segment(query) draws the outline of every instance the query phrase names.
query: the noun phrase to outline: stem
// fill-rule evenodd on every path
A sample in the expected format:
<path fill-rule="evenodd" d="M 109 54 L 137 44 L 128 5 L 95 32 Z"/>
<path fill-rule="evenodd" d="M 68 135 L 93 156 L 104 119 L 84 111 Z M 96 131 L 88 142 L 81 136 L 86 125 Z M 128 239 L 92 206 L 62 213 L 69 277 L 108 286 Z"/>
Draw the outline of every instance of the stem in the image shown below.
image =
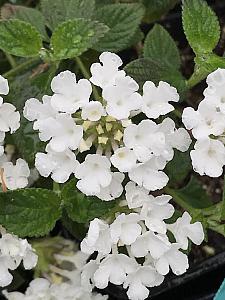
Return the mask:
<path fill-rule="evenodd" d="M 2 190 L 3 192 L 7 192 L 7 188 L 4 180 L 4 172 L 3 168 L 0 168 L 0 178 L 2 185 Z"/>
<path fill-rule="evenodd" d="M 19 65 L 7 72 L 2 75 L 3 77 L 8 78 L 12 76 L 14 76 L 29 68 L 36 63 L 38 63 L 38 62 L 40 59 L 36 57 L 37 58 L 32 58 Z"/>
<path fill-rule="evenodd" d="M 10 54 L 6 52 L 5 51 L 5 55 L 12 68 L 14 68 L 18 65 L 17 64 L 13 56 Z"/>
<path fill-rule="evenodd" d="M 82 61 L 79 57 L 77 57 L 75 58 L 76 62 L 85 78 L 89 80 L 91 76 L 89 72 L 86 68 Z M 93 85 L 92 84 L 93 92 L 93 93 L 95 100 L 100 100 L 101 98 L 96 87 Z"/>
<path fill-rule="evenodd" d="M 183 117 L 182 116 L 182 113 L 176 109 L 172 111 L 173 114 L 179 118 Z"/>
<path fill-rule="evenodd" d="M 53 191 L 58 195 L 62 194 L 61 193 L 60 186 L 60 184 L 54 181 L 53 182 Z"/>
<path fill-rule="evenodd" d="M 189 212 L 193 212 L 194 208 L 189 205 L 178 195 L 177 194 L 174 190 L 169 188 L 170 187 L 165 187 L 164 189 L 165 193 L 170 195 L 172 196 L 174 201 L 181 207 L 185 210 L 187 210 Z"/>

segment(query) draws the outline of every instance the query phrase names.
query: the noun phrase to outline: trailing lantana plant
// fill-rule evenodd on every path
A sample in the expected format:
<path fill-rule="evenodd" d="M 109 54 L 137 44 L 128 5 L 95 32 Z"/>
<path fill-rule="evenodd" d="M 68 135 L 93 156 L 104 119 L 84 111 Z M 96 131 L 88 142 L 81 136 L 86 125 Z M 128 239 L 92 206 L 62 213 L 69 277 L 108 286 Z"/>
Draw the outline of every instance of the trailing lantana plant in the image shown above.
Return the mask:
<path fill-rule="evenodd" d="M 184 274 L 189 267 L 188 254 L 192 244 L 200 246 L 207 234 L 207 228 L 224 234 L 225 205 L 223 200 L 214 206 L 194 174 L 186 187 L 181 187 L 192 172 L 211 177 L 218 177 L 222 175 L 225 162 L 225 60 L 213 52 L 219 38 L 219 24 L 217 18 L 205 1 L 183 0 L 183 25 L 186 36 L 196 55 L 194 74 L 186 81 L 180 71 L 181 63 L 177 46 L 168 32 L 159 25 L 155 25 L 142 44 L 143 35 L 139 27 L 141 21 L 152 22 L 175 5 L 176 1 L 162 5 L 153 16 L 147 1 L 130 1 L 135 3 L 117 3 L 113 1 L 67 0 L 41 0 L 41 9 L 7 5 L 2 8 L 2 19 L 0 23 L 0 46 L 13 68 L 0 77 L 0 195 L 0 284 L 7 299 L 35 299 L 64 300 L 81 299 L 107 300 L 109 296 L 94 292 L 94 288 L 105 289 L 109 284 L 122 285 L 130 300 L 145 300 L 151 293 L 151 288 L 159 286 L 170 271 L 177 276 Z M 22 262 L 25 269 L 34 269 L 34 276 L 24 294 L 20 292 L 10 292 L 5 289 L 13 280 L 13 274 Z M 204 97 L 196 110 L 192 107 L 185 107 L 181 113 L 178 102 L 185 104 L 188 89 L 206 78 L 207 86 L 203 93 Z M 118 52 L 133 45 L 140 57 L 123 67 L 123 62 Z M 80 241 L 79 245 L 54 233 L 46 238 L 52 230 L 63 232 L 64 228 Z M 212 30 L 209 35 L 204 23 L 206 19 Z M 66 270 L 62 262 L 71 263 Z M 18 56 L 31 59 L 24 60 Z"/>

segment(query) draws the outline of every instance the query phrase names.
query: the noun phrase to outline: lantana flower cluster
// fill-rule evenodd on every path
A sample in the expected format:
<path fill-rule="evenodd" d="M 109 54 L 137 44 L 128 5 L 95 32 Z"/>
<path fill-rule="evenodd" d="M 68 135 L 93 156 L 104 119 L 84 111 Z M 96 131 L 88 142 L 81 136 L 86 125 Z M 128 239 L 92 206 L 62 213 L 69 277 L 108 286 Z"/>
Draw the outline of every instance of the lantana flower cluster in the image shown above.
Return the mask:
<path fill-rule="evenodd" d="M 117 213 L 114 221 L 107 222 L 97 218 L 91 221 L 87 237 L 81 242 L 81 250 L 88 255 L 95 253 L 97 257 L 88 262 L 82 269 L 81 284 L 91 292 L 94 286 L 101 289 L 105 288 L 109 282 L 118 285 L 123 285 L 127 292 L 129 299 L 141 300 L 148 297 L 150 287 L 160 285 L 171 268 L 172 272 L 177 275 L 183 274 L 188 268 L 188 256 L 182 252 L 188 248 L 188 239 L 199 246 L 204 237 L 202 226 L 199 222 L 191 224 L 191 216 L 186 212 L 171 225 L 168 221 L 174 213 L 174 207 L 169 203 L 171 196 L 160 193 L 155 197 L 149 193 L 164 188 L 170 179 L 163 171 L 168 161 L 173 159 L 175 149 L 183 152 L 188 150 L 191 140 L 188 132 L 183 128 L 176 128 L 173 120 L 167 116 L 160 122 L 155 120 L 175 109 L 169 102 L 177 102 L 180 98 L 175 88 L 161 81 L 157 87 L 151 80 L 144 83 L 142 95 L 138 92 L 139 87 L 135 80 L 119 69 L 123 63 L 115 53 L 105 52 L 99 56 L 100 63 L 90 65 L 91 78 L 77 80 L 76 75 L 69 71 L 60 72 L 51 82 L 52 96 L 44 95 L 42 101 L 34 98 L 27 100 L 24 109 L 24 117 L 33 122 L 33 128 L 38 131 L 40 140 L 47 142 L 45 153 L 36 153 L 35 165 L 41 175 L 45 177 L 51 176 L 55 182 L 65 183 L 73 173 L 77 180 L 77 188 L 83 193 L 89 196 L 95 196 L 105 201 L 110 201 L 121 197 L 120 206 L 123 213 Z M 174 242 L 169 238 L 168 231 L 174 235 Z M 99 93 L 93 100 L 93 94 Z"/>
<path fill-rule="evenodd" d="M 208 75 L 206 82 L 208 86 L 204 91 L 204 98 L 200 103 L 196 111 L 190 107 L 184 109 L 182 117 L 183 122 L 186 128 L 191 131 L 193 136 L 197 140 L 192 151 L 190 153 L 194 170 L 201 175 L 207 175 L 211 177 L 218 177 L 222 174 L 225 163 L 225 89 L 225 69 L 217 69 L 217 70 Z"/>

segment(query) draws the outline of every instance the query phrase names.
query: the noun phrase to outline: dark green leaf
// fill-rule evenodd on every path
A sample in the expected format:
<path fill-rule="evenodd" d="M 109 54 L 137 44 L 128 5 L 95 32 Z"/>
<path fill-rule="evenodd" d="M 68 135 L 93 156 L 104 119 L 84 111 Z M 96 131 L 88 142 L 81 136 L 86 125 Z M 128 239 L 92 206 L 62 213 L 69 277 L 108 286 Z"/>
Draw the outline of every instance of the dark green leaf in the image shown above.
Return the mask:
<path fill-rule="evenodd" d="M 225 219 L 225 175 L 224 177 L 224 181 L 223 192 L 222 200 L 221 215 L 221 220 L 224 221 Z"/>
<path fill-rule="evenodd" d="M 116 52 L 124 49 L 132 45 L 132 38 L 137 31 L 139 25 L 143 16 L 144 12 L 142 5 L 138 4 L 113 4 L 104 6 L 98 9 L 96 13 L 96 19 L 101 22 L 107 25 L 110 29 L 105 35 L 93 48 L 99 51 L 112 51 Z"/>
<path fill-rule="evenodd" d="M 181 74 L 178 70 L 173 70 L 164 65 L 161 61 L 154 60 L 149 58 L 143 58 L 132 61 L 131 63 L 130 63 L 125 67 L 125 71 L 131 76 L 139 83 L 140 87 L 142 87 L 145 81 L 150 80 L 154 82 L 156 85 L 160 81 L 165 81 L 169 83 L 178 89 L 179 92 L 182 93 L 186 90 L 186 85 L 184 79 Z"/>
<path fill-rule="evenodd" d="M 37 30 L 30 24 L 20 20 L 12 19 L 13 20 L 0 21 L 0 48 L 4 51 L 17 56 L 26 57 L 31 57 L 38 56 L 42 46 L 42 41 L 41 36 Z"/>
<path fill-rule="evenodd" d="M 90 48 L 108 31 L 108 27 L 103 24 L 96 21 L 92 21 L 83 19 L 76 19 L 64 22 L 57 27 L 52 36 L 51 41 L 51 45 L 53 52 L 53 58 L 56 60 L 71 58 L 78 56 Z"/>
<path fill-rule="evenodd" d="M 206 1 L 202 0 L 185 0 L 183 6 L 183 15 L 182 13 L 184 31 L 189 43 L 196 54 L 200 54 L 209 53 L 214 49 L 218 42 L 220 37 L 220 28 L 218 19 L 213 10 L 208 6 Z"/>
<path fill-rule="evenodd" d="M 60 204 L 60 200 L 54 192 L 49 190 L 41 189 L 27 189 L 5 192 L 7 193 L 0 193 L 0 222 L 8 231 L 13 233 L 21 237 L 25 237 L 42 236 L 48 233 L 52 230 L 54 226 L 56 221 L 60 218 L 61 214 Z"/>
<path fill-rule="evenodd" d="M 41 6 L 42 12 L 44 15 L 48 26 L 52 31 L 61 23 L 72 19 L 79 18 L 91 19 L 92 16 L 94 11 L 95 5 L 95 1 L 93 0 L 41 0 Z"/>
<path fill-rule="evenodd" d="M 77 190 L 76 185 L 76 181 L 74 180 L 69 181 L 64 187 L 62 191 L 62 198 L 64 205 L 69 217 L 74 221 L 80 223 L 84 223 L 88 222 L 96 217 L 100 217 L 102 218 L 109 213 L 112 208 L 116 205 L 117 201 L 111 201 L 107 202 L 101 200 L 96 197 L 89 197 Z"/>
<path fill-rule="evenodd" d="M 171 9 L 175 6 L 175 4 L 179 2 L 181 0 L 142 0 L 142 1 L 146 8 L 146 14 L 144 20 L 146 22 L 150 23 L 155 21 L 161 18 L 161 16 L 165 14 Z"/>
<path fill-rule="evenodd" d="M 146 58 L 150 58 L 153 60 L 161 61 L 166 66 L 172 69 L 179 69 L 181 63 L 180 59 L 180 55 L 177 47 L 176 44 L 168 32 L 160 25 L 156 24 L 153 28 L 148 34 L 145 41 L 144 46 L 144 57 Z"/>

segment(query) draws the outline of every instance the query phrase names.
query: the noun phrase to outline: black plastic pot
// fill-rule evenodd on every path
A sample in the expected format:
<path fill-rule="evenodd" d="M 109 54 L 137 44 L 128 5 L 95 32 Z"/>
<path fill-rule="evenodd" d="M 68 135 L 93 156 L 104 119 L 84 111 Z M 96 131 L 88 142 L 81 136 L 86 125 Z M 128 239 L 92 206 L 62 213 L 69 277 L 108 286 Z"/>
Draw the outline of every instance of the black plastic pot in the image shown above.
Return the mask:
<path fill-rule="evenodd" d="M 225 251 L 212 257 L 207 259 L 200 263 L 190 268 L 188 272 L 181 276 L 168 276 L 160 287 L 152 288 L 150 296 L 148 299 L 155 300 L 212 300 L 214 296 L 222 282 L 225 277 Z M 106 289 L 106 293 L 110 295 L 110 300 L 126 300 L 128 299 L 124 290 L 120 287 L 111 285 Z"/>

